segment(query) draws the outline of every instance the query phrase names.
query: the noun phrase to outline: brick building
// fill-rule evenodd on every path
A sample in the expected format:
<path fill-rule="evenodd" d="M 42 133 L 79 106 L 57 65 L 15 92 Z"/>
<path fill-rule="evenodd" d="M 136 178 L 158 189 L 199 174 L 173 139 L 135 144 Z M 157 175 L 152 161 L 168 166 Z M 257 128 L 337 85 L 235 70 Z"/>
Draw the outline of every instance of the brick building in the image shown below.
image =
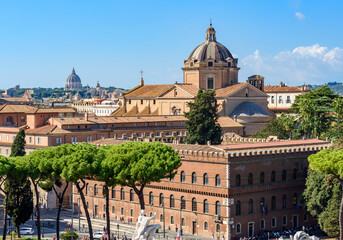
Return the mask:
<path fill-rule="evenodd" d="M 293 141 L 208 146 L 179 144 L 170 144 L 180 155 L 182 159 L 182 165 L 174 179 L 165 179 L 158 183 L 152 183 L 145 188 L 145 199 L 147 215 L 157 211 L 156 223 L 163 225 L 163 210 L 165 214 L 165 228 L 173 229 L 182 225 L 183 231 L 195 235 L 220 238 L 225 237 L 225 239 L 251 236 L 262 231 L 275 231 L 295 227 L 299 227 L 310 223 L 314 220 L 304 212 L 299 199 L 304 189 L 305 179 L 308 165 L 307 157 L 321 149 L 328 147 L 328 142 L 317 140 L 299 140 Z M 110 210 L 111 218 L 137 219 L 140 208 L 138 198 L 130 188 L 117 186 L 110 190 Z M 103 217 L 105 212 L 105 199 L 102 193 L 102 182 L 88 180 L 84 191 L 90 215 L 94 217 Z M 96 145 L 107 144 L 119 144 L 118 140 L 105 139 L 96 141 Z M 74 189 L 74 203 L 77 210 L 80 199 L 76 189 Z"/>

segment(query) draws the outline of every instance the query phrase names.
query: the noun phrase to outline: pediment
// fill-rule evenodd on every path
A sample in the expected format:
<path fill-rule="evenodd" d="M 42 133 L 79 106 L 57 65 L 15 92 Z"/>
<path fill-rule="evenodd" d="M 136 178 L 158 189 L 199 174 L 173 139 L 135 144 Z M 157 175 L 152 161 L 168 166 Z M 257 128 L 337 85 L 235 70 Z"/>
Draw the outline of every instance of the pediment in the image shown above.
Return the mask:
<path fill-rule="evenodd" d="M 248 93 L 248 97 L 267 97 L 268 95 L 250 84 L 249 84 L 242 86 L 242 88 L 238 89 L 234 92 L 228 95 L 228 97 L 246 97 L 247 92 Z"/>
<path fill-rule="evenodd" d="M 169 89 L 165 92 L 161 94 L 158 98 L 194 98 L 195 96 L 188 92 L 184 89 L 180 87 L 176 84 Z"/>

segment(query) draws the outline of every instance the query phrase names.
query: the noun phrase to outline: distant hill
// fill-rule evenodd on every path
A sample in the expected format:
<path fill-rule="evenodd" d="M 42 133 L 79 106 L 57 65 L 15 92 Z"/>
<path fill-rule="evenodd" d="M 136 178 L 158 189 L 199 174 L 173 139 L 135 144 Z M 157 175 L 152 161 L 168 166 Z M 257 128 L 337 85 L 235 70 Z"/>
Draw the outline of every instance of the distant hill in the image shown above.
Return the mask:
<path fill-rule="evenodd" d="M 337 82 L 328 82 L 330 83 L 319 85 L 310 85 L 310 89 L 313 90 L 315 90 L 325 85 L 329 85 L 327 86 L 336 94 L 343 95 L 343 83 Z"/>

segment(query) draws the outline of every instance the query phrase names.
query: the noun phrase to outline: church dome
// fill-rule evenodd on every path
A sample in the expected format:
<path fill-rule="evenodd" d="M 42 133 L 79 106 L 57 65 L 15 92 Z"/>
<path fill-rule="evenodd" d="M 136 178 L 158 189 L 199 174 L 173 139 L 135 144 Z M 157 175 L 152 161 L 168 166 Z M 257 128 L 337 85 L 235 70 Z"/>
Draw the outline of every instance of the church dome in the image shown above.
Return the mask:
<path fill-rule="evenodd" d="M 216 32 L 214 28 L 213 29 L 212 24 L 209 25 L 211 26 L 207 29 L 206 34 L 206 38 L 205 42 L 197 46 L 192 52 L 187 60 L 194 60 L 194 62 L 203 62 L 207 60 L 208 58 L 212 58 L 215 62 L 227 62 L 228 57 L 229 58 L 233 59 L 233 57 L 229 50 L 223 45 L 217 42 L 216 39 Z"/>
<path fill-rule="evenodd" d="M 66 81 L 65 88 L 65 90 L 82 90 L 82 86 L 80 77 L 76 74 L 74 68 L 73 68 L 72 72 L 68 77 Z"/>

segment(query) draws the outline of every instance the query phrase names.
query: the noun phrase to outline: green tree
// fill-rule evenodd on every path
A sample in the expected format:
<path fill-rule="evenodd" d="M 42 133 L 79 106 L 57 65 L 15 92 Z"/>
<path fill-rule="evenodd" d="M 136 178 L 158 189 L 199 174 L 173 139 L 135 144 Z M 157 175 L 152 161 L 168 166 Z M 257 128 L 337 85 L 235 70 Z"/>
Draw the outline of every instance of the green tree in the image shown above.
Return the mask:
<path fill-rule="evenodd" d="M 78 144 L 67 144 L 72 150 L 70 154 L 64 156 L 66 163 L 62 171 L 61 177 L 65 180 L 74 184 L 77 189 L 81 199 L 86 217 L 88 225 L 90 237 L 90 240 L 93 240 L 93 233 L 92 226 L 85 198 L 83 191 L 86 185 L 84 180 L 87 178 L 92 178 L 94 175 L 93 163 L 95 160 L 98 150 L 98 149 L 95 145 L 84 143 Z"/>
<path fill-rule="evenodd" d="M 100 146 L 96 159 L 93 163 L 94 177 L 96 180 L 104 182 L 103 193 L 105 195 L 106 203 L 106 223 L 107 235 L 111 237 L 110 227 L 110 223 L 109 200 L 109 187 L 113 187 L 118 184 L 117 175 L 119 174 L 121 165 L 120 163 L 121 159 L 116 150 L 118 146 L 114 145 L 110 145 L 106 146 Z"/>
<path fill-rule="evenodd" d="M 4 208 L 4 219 L 7 219 L 8 211 L 8 198 L 9 200 L 11 190 L 14 183 L 26 178 L 27 174 L 25 168 L 23 168 L 19 161 L 21 157 L 12 157 L 8 159 L 4 157 L 0 156 L 0 175 L 1 177 L 0 190 L 4 193 L 5 197 L 3 206 Z M 7 221 L 2 221 L 4 222 L 3 233 L 3 239 L 5 240 L 6 238 L 7 225 Z M 4 183 L 6 182 L 7 187 L 5 189 L 4 187 Z"/>
<path fill-rule="evenodd" d="M 343 103 L 342 98 L 343 97 L 339 96 L 335 98 L 332 104 L 334 110 L 337 116 L 337 121 L 336 119 L 337 125 L 338 138 L 340 138 L 341 129 L 340 124 L 342 118 L 343 112 Z"/>
<path fill-rule="evenodd" d="M 281 119 L 277 118 L 271 118 L 269 122 L 265 123 L 264 127 L 259 131 L 258 131 L 251 137 L 260 138 L 267 138 L 270 136 L 276 136 L 280 139 L 289 139 L 290 136 L 283 123 Z"/>
<path fill-rule="evenodd" d="M 53 190 L 58 200 L 58 206 L 56 222 L 56 239 L 59 240 L 60 238 L 59 230 L 60 224 L 60 214 L 62 209 L 64 196 L 69 185 L 69 182 L 65 181 L 61 178 L 62 170 L 67 164 L 65 156 L 71 154 L 73 151 L 72 145 L 68 144 L 64 144 L 56 147 L 52 147 L 43 149 L 39 151 L 39 153 L 41 160 L 40 168 L 45 170 L 43 171 L 47 173 L 47 179 L 39 183 L 40 187 L 46 191 L 50 191 Z M 62 191 L 58 191 L 59 188 Z"/>
<path fill-rule="evenodd" d="M 330 149 L 325 149 L 309 157 L 310 167 L 313 170 L 321 172 L 327 175 L 327 174 L 331 174 L 339 183 L 341 188 L 343 187 L 343 149 L 334 150 Z M 343 239 L 343 197 L 342 192 L 340 197 L 341 201 L 339 213 L 340 239 Z"/>
<path fill-rule="evenodd" d="M 339 224 L 338 220 L 339 216 L 339 203 L 342 193 L 338 180 L 334 178 L 334 176 L 330 174 L 328 175 L 318 171 L 309 170 L 308 175 L 306 179 L 306 186 L 305 190 L 303 194 L 303 198 L 306 209 L 311 215 L 318 219 L 318 221 L 322 230 L 332 237 L 335 237 L 339 235 Z"/>
<path fill-rule="evenodd" d="M 16 136 L 11 147 L 11 152 L 10 157 L 23 156 L 26 154 L 25 149 L 25 143 L 26 145 L 25 137 L 25 133 L 24 129 L 20 129 L 20 130 Z"/>
<path fill-rule="evenodd" d="M 332 101 L 338 96 L 329 89 L 327 85 L 326 85 L 316 90 L 311 91 L 303 95 L 297 95 L 296 99 L 291 108 L 294 111 L 299 114 L 300 120 L 300 124 L 306 135 L 312 137 L 321 136 L 321 134 L 326 132 L 331 126 L 333 119 L 331 112 L 333 111 L 332 106 Z"/>
<path fill-rule="evenodd" d="M 113 152 L 112 150 L 113 157 L 119 166 L 118 165 L 116 171 L 120 172 L 116 173 L 118 182 L 123 186 L 128 186 L 132 188 L 138 196 L 141 209 L 145 209 L 144 197 L 143 190 L 146 185 L 152 182 L 159 182 L 165 178 L 173 178 L 177 172 L 177 170 L 181 165 L 181 160 L 178 154 L 171 147 L 158 142 L 149 143 L 145 142 L 128 142 L 116 146 Z"/>
<path fill-rule="evenodd" d="M 186 104 L 189 108 L 189 112 L 184 113 L 187 120 L 185 121 L 186 125 L 189 135 L 186 140 L 187 143 L 195 144 L 196 143 L 204 145 L 209 141 L 213 144 L 220 144 L 222 140 L 222 131 L 220 126 L 218 123 L 219 114 L 218 116 L 218 106 L 217 102 L 215 98 L 215 91 L 207 91 L 199 90 L 194 103 L 190 102 Z"/>
<path fill-rule="evenodd" d="M 31 185 L 30 181 L 24 178 L 20 181 L 14 181 L 10 190 L 8 189 L 9 185 L 9 181 L 5 181 L 5 191 L 11 191 L 7 199 L 8 215 L 12 217 L 12 220 L 17 229 L 17 234 L 20 239 L 20 225 L 25 223 L 30 217 L 33 212 L 33 194 L 31 190 Z"/>

